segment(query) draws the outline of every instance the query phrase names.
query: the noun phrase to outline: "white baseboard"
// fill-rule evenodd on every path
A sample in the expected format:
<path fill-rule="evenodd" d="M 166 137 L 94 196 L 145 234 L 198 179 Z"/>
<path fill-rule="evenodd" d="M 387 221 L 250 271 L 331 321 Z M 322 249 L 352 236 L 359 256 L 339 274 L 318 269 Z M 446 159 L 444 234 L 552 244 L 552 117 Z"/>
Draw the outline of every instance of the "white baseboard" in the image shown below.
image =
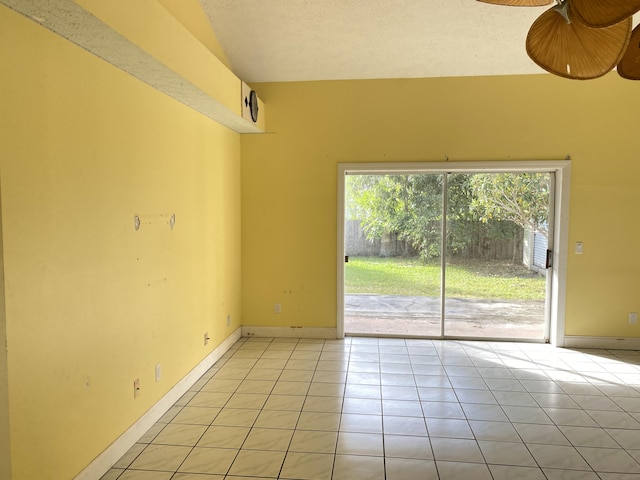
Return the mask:
<path fill-rule="evenodd" d="M 307 327 L 273 327 L 251 326 L 242 326 L 242 337 L 260 337 L 283 338 L 306 338 L 329 339 L 337 339 L 337 328 Z"/>
<path fill-rule="evenodd" d="M 640 338 L 599 337 L 589 336 L 565 336 L 564 343 L 564 348 L 576 348 L 599 349 L 611 349 L 634 350 L 640 350 Z"/>
<path fill-rule="evenodd" d="M 241 338 L 241 331 L 239 327 L 195 367 L 138 420 L 76 476 L 74 480 L 94 480 L 100 478 L 136 443 L 139 438 L 163 416 L 202 376 L 218 360 Z"/>

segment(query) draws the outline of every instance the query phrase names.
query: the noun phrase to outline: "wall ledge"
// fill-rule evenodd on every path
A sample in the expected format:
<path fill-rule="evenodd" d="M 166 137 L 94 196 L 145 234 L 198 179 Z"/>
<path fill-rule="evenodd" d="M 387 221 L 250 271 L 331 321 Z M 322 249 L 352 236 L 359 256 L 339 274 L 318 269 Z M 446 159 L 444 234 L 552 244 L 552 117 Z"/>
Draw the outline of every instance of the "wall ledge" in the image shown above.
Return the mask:
<path fill-rule="evenodd" d="M 201 70 L 210 73 L 210 79 L 207 83 L 185 71 L 184 66 L 158 58 L 159 52 L 149 53 L 149 45 L 139 45 L 73 0 L 0 0 L 0 3 L 69 41 L 172 98 L 238 133 L 264 133 L 264 121 L 258 125 L 242 117 L 241 81 L 212 54 L 202 52 L 206 49 L 165 10 L 164 23 L 159 28 L 172 26 L 177 34 L 191 46 L 194 52 L 200 52 Z M 132 9 L 141 3 L 120 0 L 124 6 L 119 16 L 126 18 L 131 12 L 124 7 L 128 6 Z M 156 3 L 156 18 L 162 7 Z M 264 105 L 260 105 L 262 110 L 261 118 L 264 118 Z M 151 24 L 154 17 L 150 15 L 147 20 Z M 148 31 L 151 25 L 145 25 Z"/>
<path fill-rule="evenodd" d="M 640 350 L 640 338 L 622 337 L 607 337 L 585 336 L 565 336 L 564 343 L 564 348 L 604 349 L 621 350 Z"/>
<path fill-rule="evenodd" d="M 76 476 L 73 480 L 94 480 L 102 477 L 137 441 L 148 429 L 152 426 L 195 384 L 241 337 L 241 329 L 238 328 L 196 366 L 138 420 Z"/>
<path fill-rule="evenodd" d="M 246 338 L 257 337 L 286 338 L 305 338 L 328 339 L 337 339 L 337 328 L 311 327 L 286 327 L 242 326 L 242 337 L 248 337 Z"/>

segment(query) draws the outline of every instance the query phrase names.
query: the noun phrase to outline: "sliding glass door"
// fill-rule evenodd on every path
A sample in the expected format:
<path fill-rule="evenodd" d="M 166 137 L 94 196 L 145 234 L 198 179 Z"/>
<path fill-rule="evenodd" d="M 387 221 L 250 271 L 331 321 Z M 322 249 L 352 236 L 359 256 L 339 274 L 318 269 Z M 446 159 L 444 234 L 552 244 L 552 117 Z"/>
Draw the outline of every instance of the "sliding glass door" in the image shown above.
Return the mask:
<path fill-rule="evenodd" d="M 445 202 L 446 222 L 445 276 L 443 284 L 444 318 L 443 335 L 456 337 L 542 339 L 546 337 L 547 252 L 550 248 L 548 244 L 550 173 L 457 173 L 447 175 Z"/>
<path fill-rule="evenodd" d="M 550 226 L 554 223 L 549 217 L 553 176 L 549 173 L 463 173 L 352 174 L 345 177 L 345 216 L 344 325 L 346 334 L 434 337 L 501 338 L 542 340 L 548 338 L 547 317 L 547 253 L 550 249 Z"/>
<path fill-rule="evenodd" d="M 345 180 L 345 257 L 344 308 L 345 332 L 350 333 L 377 335 L 408 335 L 432 337 L 440 336 L 442 329 L 442 263 L 439 258 L 442 247 L 442 198 L 444 174 L 421 175 L 348 175 Z"/>

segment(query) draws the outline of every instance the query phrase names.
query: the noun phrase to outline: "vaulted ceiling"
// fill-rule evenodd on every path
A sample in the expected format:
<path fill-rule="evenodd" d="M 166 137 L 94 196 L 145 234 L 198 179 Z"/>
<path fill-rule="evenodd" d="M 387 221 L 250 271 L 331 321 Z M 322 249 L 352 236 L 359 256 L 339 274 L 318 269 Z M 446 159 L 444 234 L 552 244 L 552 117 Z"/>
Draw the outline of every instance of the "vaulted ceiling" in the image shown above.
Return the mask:
<path fill-rule="evenodd" d="M 471 0 L 200 0 L 203 7 L 235 73 L 247 82 L 295 81 L 339 79 L 408 78 L 524 74 L 545 73 L 530 60 L 525 51 L 525 37 L 533 21 L 549 7 L 508 7 L 492 5 Z"/>

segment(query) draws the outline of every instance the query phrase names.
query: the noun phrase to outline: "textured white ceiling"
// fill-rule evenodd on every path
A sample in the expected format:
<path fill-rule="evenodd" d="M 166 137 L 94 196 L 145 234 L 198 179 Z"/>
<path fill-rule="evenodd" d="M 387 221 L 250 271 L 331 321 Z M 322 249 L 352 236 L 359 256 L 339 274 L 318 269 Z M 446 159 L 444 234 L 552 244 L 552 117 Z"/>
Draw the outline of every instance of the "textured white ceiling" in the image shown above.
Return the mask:
<path fill-rule="evenodd" d="M 544 73 L 528 57 L 525 51 L 525 37 L 532 22 L 549 7 L 510 7 L 491 5 L 472 0 L 200 0 L 234 72 L 246 82 L 296 81 L 338 79 L 408 78 Z"/>

